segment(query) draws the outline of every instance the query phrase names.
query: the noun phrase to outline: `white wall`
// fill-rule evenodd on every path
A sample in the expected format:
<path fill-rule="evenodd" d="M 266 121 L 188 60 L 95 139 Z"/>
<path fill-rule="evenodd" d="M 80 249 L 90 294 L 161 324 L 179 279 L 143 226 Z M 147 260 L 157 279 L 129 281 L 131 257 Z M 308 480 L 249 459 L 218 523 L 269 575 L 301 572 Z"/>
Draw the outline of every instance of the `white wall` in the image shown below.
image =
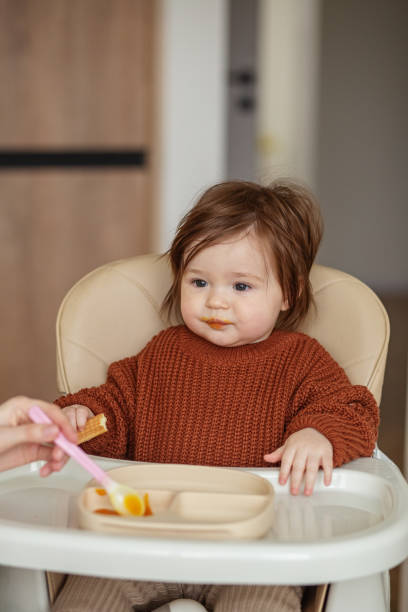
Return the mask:
<path fill-rule="evenodd" d="M 381 293 L 408 293 L 408 207 L 407 154 L 408 124 L 407 104 L 408 96 L 408 40 L 406 30 L 408 18 L 408 3 L 404 0 L 360 0 L 332 0 L 322 5 L 322 43 L 321 104 L 319 116 L 319 160 L 318 193 L 325 219 L 325 234 L 319 257 L 321 263 L 341 268 L 358 277 Z"/>
<path fill-rule="evenodd" d="M 319 262 L 351 272 L 380 292 L 407 291 L 408 287 L 406 150 L 408 133 L 406 106 L 408 83 L 406 76 L 407 39 L 404 26 L 408 10 L 406 1 L 363 0 L 357 3 L 352 0 L 301 0 L 259 0 L 259 38 L 258 179 L 264 182 L 277 175 L 287 175 L 303 180 L 317 192 L 322 205 L 326 227 Z M 158 218 L 155 246 L 160 250 L 167 248 L 179 219 L 202 189 L 226 177 L 228 0 L 161 0 L 160 101 L 157 132 L 161 134 L 158 185 Z"/>
<path fill-rule="evenodd" d="M 359 0 L 331 0 L 327 2 L 315 0 L 259 0 L 258 179 L 265 182 L 276 176 L 288 176 L 305 181 L 318 195 L 325 221 L 325 232 L 318 258 L 320 263 L 339 268 L 357 276 L 381 293 L 399 293 L 408 291 L 408 242 L 406 237 L 408 226 L 406 147 L 408 136 L 407 104 L 408 96 L 408 39 L 406 35 L 408 4 L 405 0 Z"/>
<path fill-rule="evenodd" d="M 318 100 L 320 53 L 320 22 L 321 0 L 259 0 L 258 89 L 258 104 L 257 137 L 258 146 L 257 177 L 262 182 L 267 182 L 276 177 L 287 176 L 306 182 L 311 188 L 315 188 L 316 180 L 316 141 L 318 114 Z"/>
<path fill-rule="evenodd" d="M 154 238 L 156 250 L 162 251 L 168 247 L 180 218 L 190 207 L 197 194 L 210 185 L 225 178 L 226 166 L 226 104 L 228 29 L 228 0 L 162 0 L 159 15 L 159 95 L 160 105 L 157 118 L 159 139 L 157 232 Z"/>

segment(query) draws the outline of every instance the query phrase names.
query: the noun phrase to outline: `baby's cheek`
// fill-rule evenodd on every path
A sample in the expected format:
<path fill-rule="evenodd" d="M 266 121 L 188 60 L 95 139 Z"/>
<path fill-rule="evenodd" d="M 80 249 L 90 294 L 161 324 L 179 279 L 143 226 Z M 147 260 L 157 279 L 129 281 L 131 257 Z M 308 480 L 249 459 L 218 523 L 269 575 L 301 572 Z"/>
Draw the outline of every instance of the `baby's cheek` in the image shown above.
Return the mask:
<path fill-rule="evenodd" d="M 197 318 L 200 314 L 200 303 L 197 297 L 192 297 L 187 293 L 182 296 L 180 306 L 181 311 L 183 319 L 187 325 L 187 321 L 191 321 Z"/>
<path fill-rule="evenodd" d="M 187 326 L 190 326 L 191 322 L 191 316 L 189 308 L 188 309 L 185 305 L 184 307 L 181 307 L 181 312 L 182 318 L 184 322 Z"/>
<path fill-rule="evenodd" d="M 189 296 L 187 291 L 185 290 L 181 292 L 180 301 L 180 308 L 183 315 L 184 317 L 184 313 L 187 314 L 189 313 L 191 308 L 192 300 Z"/>

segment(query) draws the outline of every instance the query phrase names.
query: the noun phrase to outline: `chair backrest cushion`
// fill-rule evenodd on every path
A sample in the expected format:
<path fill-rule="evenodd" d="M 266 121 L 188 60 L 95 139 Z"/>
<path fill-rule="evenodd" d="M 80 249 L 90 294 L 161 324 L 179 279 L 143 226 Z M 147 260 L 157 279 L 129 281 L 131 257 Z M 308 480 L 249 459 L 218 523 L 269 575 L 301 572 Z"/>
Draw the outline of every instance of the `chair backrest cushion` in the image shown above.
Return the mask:
<path fill-rule="evenodd" d="M 91 272 L 72 287 L 61 304 L 57 319 L 57 370 L 59 391 L 63 393 L 73 392 L 84 387 L 98 385 L 105 381 L 107 368 L 111 362 L 138 353 L 153 336 L 169 324 L 160 315 L 160 306 L 172 280 L 167 260 L 156 255 L 145 255 L 109 263 Z M 332 355 L 344 369 L 352 383 L 366 385 L 380 402 L 389 336 L 389 324 L 387 314 L 379 299 L 367 286 L 357 279 L 338 270 L 314 264 L 311 274 L 311 280 L 316 308 L 311 309 L 299 329 L 317 339 Z"/>

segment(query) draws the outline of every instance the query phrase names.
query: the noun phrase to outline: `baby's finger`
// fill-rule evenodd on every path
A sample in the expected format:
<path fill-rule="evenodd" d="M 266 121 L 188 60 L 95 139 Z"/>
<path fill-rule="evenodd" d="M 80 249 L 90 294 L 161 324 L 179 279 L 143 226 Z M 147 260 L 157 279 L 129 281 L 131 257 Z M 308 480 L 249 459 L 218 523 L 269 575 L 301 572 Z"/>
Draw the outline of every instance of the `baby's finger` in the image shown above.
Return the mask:
<path fill-rule="evenodd" d="M 279 483 L 282 485 L 286 484 L 291 470 L 294 456 L 294 451 L 285 449 L 282 456 L 279 477 Z"/>
<path fill-rule="evenodd" d="M 75 409 L 69 408 L 64 410 L 64 414 L 65 416 L 68 420 L 73 430 L 76 432 L 77 428 L 76 416 L 76 412 Z"/>
<path fill-rule="evenodd" d="M 305 479 L 304 494 L 308 496 L 312 494 L 316 480 L 317 475 L 319 468 L 319 462 L 315 459 L 310 459 L 307 461 Z"/>
<path fill-rule="evenodd" d="M 292 467 L 291 478 L 291 484 L 290 486 L 291 494 L 296 495 L 299 493 L 301 482 L 305 471 L 306 465 L 306 457 L 298 452 L 295 456 Z"/>
<path fill-rule="evenodd" d="M 88 411 L 86 408 L 78 407 L 76 410 L 76 419 L 77 429 L 82 430 L 83 430 L 85 426 L 88 419 Z"/>
<path fill-rule="evenodd" d="M 281 446 L 273 451 L 273 452 L 265 454 L 264 456 L 264 460 L 269 462 L 272 463 L 276 463 L 280 461 L 283 454 L 284 448 L 285 447 Z"/>
<path fill-rule="evenodd" d="M 328 456 L 323 456 L 322 464 L 324 475 L 324 484 L 328 487 L 331 483 L 332 479 L 333 465 L 332 456 L 326 457 Z"/>

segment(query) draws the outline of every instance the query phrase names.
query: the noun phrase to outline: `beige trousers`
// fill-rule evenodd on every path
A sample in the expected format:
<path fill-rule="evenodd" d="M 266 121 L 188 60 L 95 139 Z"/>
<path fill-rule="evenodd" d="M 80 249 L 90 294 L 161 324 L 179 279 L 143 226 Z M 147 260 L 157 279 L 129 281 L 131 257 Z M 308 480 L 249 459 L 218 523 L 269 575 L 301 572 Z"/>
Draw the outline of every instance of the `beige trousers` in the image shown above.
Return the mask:
<path fill-rule="evenodd" d="M 207 585 L 147 582 L 127 580 L 118 580 L 81 576 L 69 576 L 62 590 L 52 608 L 52 612 L 152 612 L 157 608 L 176 599 L 192 599 L 202 604 L 208 612 L 301 612 L 302 587 L 289 586 L 233 585 Z"/>

